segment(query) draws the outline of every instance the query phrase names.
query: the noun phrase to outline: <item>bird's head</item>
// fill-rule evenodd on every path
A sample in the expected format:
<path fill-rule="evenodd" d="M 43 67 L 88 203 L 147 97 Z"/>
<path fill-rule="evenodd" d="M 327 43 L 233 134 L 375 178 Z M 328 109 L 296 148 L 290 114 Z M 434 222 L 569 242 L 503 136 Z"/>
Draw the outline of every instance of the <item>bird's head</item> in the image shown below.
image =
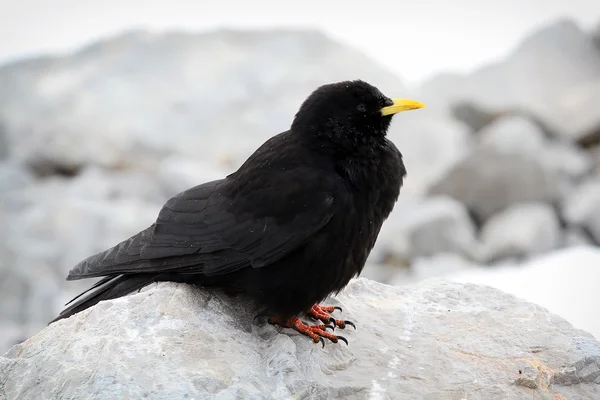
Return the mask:
<path fill-rule="evenodd" d="M 345 140 L 351 138 L 358 139 L 362 137 L 381 137 L 385 136 L 390 125 L 392 117 L 399 112 L 423 108 L 423 104 L 414 100 L 398 98 L 390 98 L 381 93 L 379 89 L 361 80 L 355 80 L 324 85 L 318 88 L 304 101 L 296 115 L 292 125 L 292 131 L 317 135 L 324 135 L 336 140 Z"/>

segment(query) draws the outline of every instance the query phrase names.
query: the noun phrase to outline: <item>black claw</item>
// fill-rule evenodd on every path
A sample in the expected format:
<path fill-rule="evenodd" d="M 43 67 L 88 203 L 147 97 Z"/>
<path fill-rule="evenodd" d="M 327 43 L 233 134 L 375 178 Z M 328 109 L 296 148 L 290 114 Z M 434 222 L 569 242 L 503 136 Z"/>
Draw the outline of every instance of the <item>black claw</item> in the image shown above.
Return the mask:
<path fill-rule="evenodd" d="M 333 318 L 331 318 L 329 322 L 333 325 L 334 328 L 338 326 L 336 320 Z"/>
<path fill-rule="evenodd" d="M 322 344 L 322 348 L 326 347 L 325 346 L 325 340 L 323 339 L 324 338 L 319 336 L 320 341 Z"/>
<path fill-rule="evenodd" d="M 333 332 L 334 330 L 335 329 L 333 325 L 325 324 L 324 327 L 324 329 L 328 329 L 328 328 L 332 330 Z"/>
<path fill-rule="evenodd" d="M 337 339 L 340 340 L 344 341 L 347 344 L 345 345 L 349 345 L 349 344 L 346 338 L 342 336 L 337 336 Z"/>
<path fill-rule="evenodd" d="M 343 309 L 342 308 L 338 306 L 334 306 L 334 310 L 336 310 L 336 309 L 340 311 L 341 312 L 343 312 Z"/>
<path fill-rule="evenodd" d="M 345 324 L 348 325 L 352 326 L 356 331 L 356 327 L 354 323 L 350 321 L 344 321 Z"/>

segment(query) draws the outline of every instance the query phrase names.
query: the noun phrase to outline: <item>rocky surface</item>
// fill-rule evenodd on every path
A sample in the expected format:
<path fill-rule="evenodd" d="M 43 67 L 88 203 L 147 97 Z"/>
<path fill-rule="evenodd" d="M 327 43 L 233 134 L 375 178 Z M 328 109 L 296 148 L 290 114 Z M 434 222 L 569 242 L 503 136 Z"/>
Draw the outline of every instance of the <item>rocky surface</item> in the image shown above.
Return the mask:
<path fill-rule="evenodd" d="M 6 399 L 21 398 L 103 399 L 126 398 L 244 398 L 265 399 L 288 398 L 335 399 L 401 399 L 498 398 L 504 399 L 543 398 L 597 398 L 600 394 L 600 344 L 593 337 L 540 307 L 488 287 L 435 281 L 408 288 L 393 287 L 359 278 L 331 302 L 343 306 L 345 317 L 357 322 L 358 330 L 343 331 L 350 344 L 320 346 L 295 333 L 279 332 L 272 326 L 252 321 L 257 309 L 245 308 L 242 300 L 232 300 L 222 295 L 171 283 L 155 285 L 140 293 L 117 300 L 104 302 L 85 312 L 50 326 L 0 357 L 0 391 Z"/>

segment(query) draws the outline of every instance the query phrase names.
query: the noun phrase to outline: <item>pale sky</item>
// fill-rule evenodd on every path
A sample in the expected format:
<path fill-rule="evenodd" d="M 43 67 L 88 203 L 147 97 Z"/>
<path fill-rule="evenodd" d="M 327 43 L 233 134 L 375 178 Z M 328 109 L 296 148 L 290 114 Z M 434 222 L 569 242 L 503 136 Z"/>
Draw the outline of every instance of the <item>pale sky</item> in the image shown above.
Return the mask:
<path fill-rule="evenodd" d="M 286 1 L 250 0 L 211 1 L 197 0 L 102 0 L 0 0 L 0 62 L 38 53 L 61 52 L 72 50 L 92 40 L 133 28 L 144 28 L 158 32 L 170 29 L 201 31 L 218 27 L 242 28 L 293 27 L 314 27 L 322 29 L 333 37 L 363 51 L 411 83 L 441 71 L 466 71 L 504 55 L 527 33 L 539 26 L 559 17 L 573 17 L 583 28 L 590 28 L 600 22 L 600 3 L 596 0 L 400 0 L 391 1 L 313 0 Z"/>

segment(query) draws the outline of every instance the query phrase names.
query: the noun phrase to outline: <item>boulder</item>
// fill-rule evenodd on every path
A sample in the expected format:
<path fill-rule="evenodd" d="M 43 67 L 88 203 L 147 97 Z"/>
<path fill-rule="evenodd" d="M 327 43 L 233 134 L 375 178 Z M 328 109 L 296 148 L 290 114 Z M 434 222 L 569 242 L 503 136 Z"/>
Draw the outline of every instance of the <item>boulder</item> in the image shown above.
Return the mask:
<path fill-rule="evenodd" d="M 468 101 L 453 103 L 450 107 L 451 114 L 456 120 L 460 121 L 468 126 L 473 133 L 477 132 L 495 120 L 497 116 L 496 114 L 482 108 L 478 105 Z"/>
<path fill-rule="evenodd" d="M 561 237 L 560 222 L 554 210 L 550 205 L 542 203 L 522 203 L 513 205 L 503 211 L 492 216 L 484 225 L 481 232 L 481 238 L 487 262 L 492 262 L 500 259 L 511 258 L 522 258 L 546 252 L 558 247 L 561 243 Z"/>
<path fill-rule="evenodd" d="M 245 303 L 243 298 L 230 298 L 217 292 L 209 292 L 183 284 L 163 283 L 124 298 L 105 302 L 70 318 L 51 325 L 0 357 L 0 392 L 7 398 L 113 399 L 118 398 L 242 398 L 265 399 L 292 398 L 329 399 L 418 399 L 481 398 L 486 399 L 565 398 L 591 399 L 600 397 L 600 343 L 587 333 L 575 329 L 563 319 L 534 304 L 528 303 L 489 287 L 445 282 L 430 282 L 412 287 L 391 287 L 361 278 L 353 281 L 338 297 L 328 302 L 343 307 L 343 317 L 357 322 L 357 330 L 335 331 L 346 336 L 350 344 L 326 344 L 324 348 L 303 336 L 253 320 L 259 309 Z"/>
<path fill-rule="evenodd" d="M 596 243 L 600 243 L 600 178 L 592 178 L 573 190 L 566 198 L 562 206 L 562 211 L 563 217 L 568 224 L 581 227 L 587 231 Z"/>
<path fill-rule="evenodd" d="M 540 159 L 524 154 L 509 154 L 482 146 L 479 146 L 470 154 L 458 163 L 433 185 L 429 191 L 429 195 L 443 195 L 450 196 L 466 205 L 479 222 L 483 222 L 495 213 L 503 210 L 513 204 L 524 202 L 540 202 L 551 203 L 555 201 L 559 195 L 560 183 L 559 176 L 553 171 Z"/>
<path fill-rule="evenodd" d="M 546 140 L 545 134 L 540 127 L 528 118 L 521 116 L 510 116 L 498 118 L 478 132 L 479 142 L 483 145 L 494 149 L 500 152 L 511 154 L 534 154 L 544 148 Z"/>
<path fill-rule="evenodd" d="M 463 204 L 448 196 L 441 196 L 437 197 L 427 198 L 410 205 L 405 201 L 397 205 L 397 209 L 382 234 L 381 242 L 376 247 L 385 246 L 385 257 L 373 260 L 377 262 L 385 261 L 394 264 L 408 264 L 416 258 L 432 256 L 438 253 L 452 253 L 460 255 L 468 259 L 479 259 L 479 244 L 476 238 L 476 228 Z"/>
<path fill-rule="evenodd" d="M 558 139 L 550 140 L 543 127 L 531 117 L 519 115 L 512 115 L 499 118 L 478 132 L 478 145 L 505 154 L 514 154 L 526 156 L 538 159 L 544 168 L 561 179 L 561 186 L 566 186 L 573 181 L 576 181 L 593 170 L 594 164 L 592 156 L 585 151 L 569 141 Z"/>

